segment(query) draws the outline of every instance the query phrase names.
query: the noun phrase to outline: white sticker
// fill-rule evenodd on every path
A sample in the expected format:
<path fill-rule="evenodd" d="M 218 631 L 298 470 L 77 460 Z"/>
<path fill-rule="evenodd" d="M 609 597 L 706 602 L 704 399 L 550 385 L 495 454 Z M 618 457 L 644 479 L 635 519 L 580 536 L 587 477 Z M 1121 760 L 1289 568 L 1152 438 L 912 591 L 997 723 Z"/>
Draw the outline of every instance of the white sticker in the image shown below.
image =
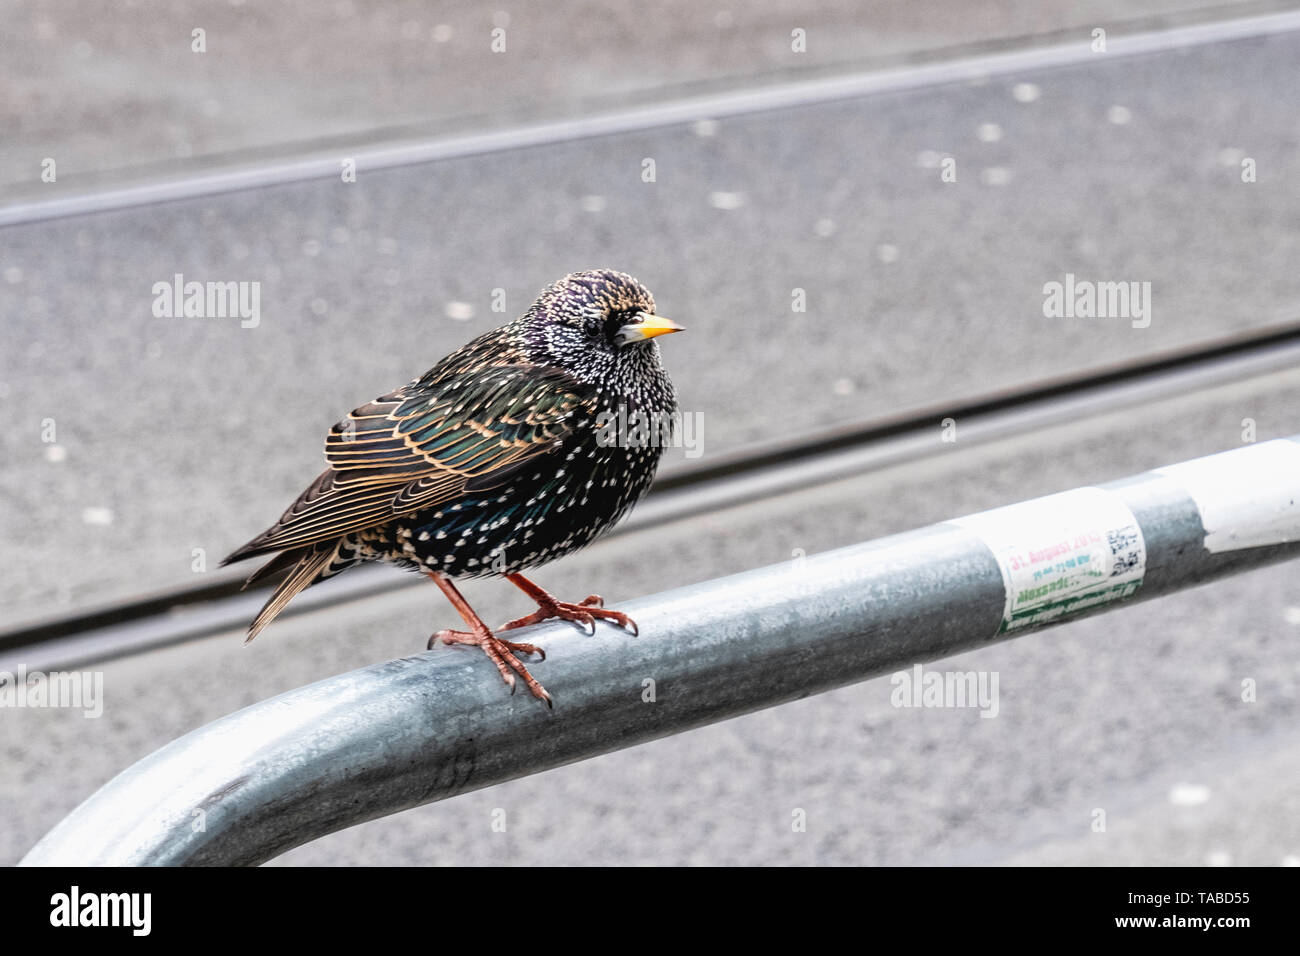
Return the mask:
<path fill-rule="evenodd" d="M 975 533 L 990 547 L 1000 567 L 1005 587 L 1005 604 L 1000 633 L 1050 622 L 1090 607 L 1131 597 L 1140 587 L 1145 572 L 1146 550 L 1142 531 L 1130 509 L 1116 493 L 1088 486 L 949 521 Z"/>
<path fill-rule="evenodd" d="M 1204 545 L 1210 553 L 1265 546 L 1300 540 L 1300 444 L 1289 440 L 1273 440 L 1157 469 L 1157 473 L 1171 478 L 1184 488 L 1197 506 L 1206 533 Z"/>

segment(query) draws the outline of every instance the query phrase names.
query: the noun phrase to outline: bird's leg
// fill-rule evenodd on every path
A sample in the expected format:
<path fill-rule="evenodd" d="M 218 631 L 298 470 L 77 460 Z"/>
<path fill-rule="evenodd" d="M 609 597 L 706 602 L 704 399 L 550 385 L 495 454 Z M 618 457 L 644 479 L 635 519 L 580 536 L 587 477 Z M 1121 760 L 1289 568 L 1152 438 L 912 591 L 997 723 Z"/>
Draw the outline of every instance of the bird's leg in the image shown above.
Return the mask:
<path fill-rule="evenodd" d="M 604 608 L 602 597 L 593 594 L 576 604 L 560 601 L 543 589 L 520 574 L 514 573 L 505 576 L 539 605 L 539 609 L 533 613 L 509 622 L 497 629 L 502 631 L 520 628 L 555 617 L 581 624 L 590 628 L 590 633 L 595 634 L 595 618 L 609 620 L 631 630 L 634 635 L 639 632 L 636 623 L 624 613 Z"/>
<path fill-rule="evenodd" d="M 439 572 L 431 572 L 427 575 L 439 586 L 469 627 L 470 631 L 441 630 L 430 638 L 428 646 L 431 650 L 440 638 L 445 645 L 462 644 L 479 646 L 496 666 L 503 680 L 514 694 L 516 680 L 512 670 L 522 677 L 533 696 L 546 702 L 549 707 L 553 706 L 551 696 L 516 657 L 514 653 L 539 654 L 545 661 L 545 652 L 535 645 L 501 640 L 494 635 L 459 592 L 449 577 Z"/>

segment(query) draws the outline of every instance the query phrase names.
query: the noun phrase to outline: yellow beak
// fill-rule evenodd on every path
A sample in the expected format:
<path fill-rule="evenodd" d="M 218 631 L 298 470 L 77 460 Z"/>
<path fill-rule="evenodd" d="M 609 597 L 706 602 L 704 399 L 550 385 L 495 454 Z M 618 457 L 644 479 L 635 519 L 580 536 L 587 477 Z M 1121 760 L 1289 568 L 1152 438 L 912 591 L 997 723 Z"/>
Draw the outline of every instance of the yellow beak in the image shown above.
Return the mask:
<path fill-rule="evenodd" d="M 623 326 L 618 331 L 616 339 L 619 345 L 623 345 L 650 339 L 658 336 L 685 330 L 684 328 L 671 320 L 661 316 L 641 312 L 636 315 L 636 321 Z"/>

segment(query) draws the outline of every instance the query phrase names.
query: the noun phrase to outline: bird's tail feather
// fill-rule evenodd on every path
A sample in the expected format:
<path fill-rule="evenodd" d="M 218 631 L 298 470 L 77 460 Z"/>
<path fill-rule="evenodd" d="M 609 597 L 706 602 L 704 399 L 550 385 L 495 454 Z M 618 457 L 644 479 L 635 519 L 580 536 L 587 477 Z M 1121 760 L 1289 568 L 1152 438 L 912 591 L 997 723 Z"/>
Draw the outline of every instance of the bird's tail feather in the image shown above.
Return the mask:
<path fill-rule="evenodd" d="M 249 576 L 241 587 L 241 590 L 245 590 L 254 584 L 277 573 L 295 565 L 310 552 L 311 548 L 299 548 L 289 550 L 281 553 L 268 562 L 262 565 Z"/>
<path fill-rule="evenodd" d="M 338 550 L 337 542 L 331 542 L 284 553 L 253 573 L 246 584 L 289 566 L 297 558 L 297 562 L 287 577 L 281 582 L 250 625 L 245 643 L 250 642 L 283 610 L 294 596 L 326 576 Z"/>

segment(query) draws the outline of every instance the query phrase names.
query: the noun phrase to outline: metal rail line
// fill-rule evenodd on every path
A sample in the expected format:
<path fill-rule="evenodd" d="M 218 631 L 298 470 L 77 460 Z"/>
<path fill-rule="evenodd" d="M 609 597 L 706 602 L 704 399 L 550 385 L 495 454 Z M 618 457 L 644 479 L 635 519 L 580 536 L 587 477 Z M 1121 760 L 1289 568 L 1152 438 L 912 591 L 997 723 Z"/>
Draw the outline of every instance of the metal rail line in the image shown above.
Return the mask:
<path fill-rule="evenodd" d="M 67 217 L 293 183 L 338 177 L 340 156 L 354 159 L 358 175 L 379 170 L 688 123 L 704 118 L 731 117 L 831 101 L 1066 66 L 1096 60 L 1087 29 L 1079 29 L 1078 38 L 1051 44 L 842 74 L 705 94 L 580 117 L 457 136 L 444 136 L 378 145 L 351 144 L 277 161 L 244 165 L 73 195 L 0 206 L 0 228 Z M 1163 52 L 1300 30 L 1300 11 L 1282 10 L 1237 18 L 1117 34 L 1108 38 L 1107 59 Z M 1128 23 L 1109 25 L 1124 30 Z"/>
<path fill-rule="evenodd" d="M 951 417 L 960 422 L 963 448 L 1013 436 L 1036 429 L 1300 365 L 1300 324 L 1293 322 L 956 402 L 907 410 L 896 415 L 837 426 L 805 438 L 763 443 L 660 474 L 648 499 L 610 534 L 623 534 L 768 496 L 796 491 L 839 478 L 954 451 L 937 439 L 940 420 Z M 264 601 L 268 588 L 240 591 L 245 574 L 213 572 L 211 583 L 166 591 L 0 631 L 0 671 L 17 669 L 64 670 L 242 628 Z M 302 594 L 285 613 L 286 617 L 410 586 L 427 586 L 424 580 L 379 567 L 364 567 Z"/>
<path fill-rule="evenodd" d="M 553 712 L 525 695 L 508 696 L 490 669 L 469 667 L 456 655 L 428 653 L 375 665 L 294 690 L 227 716 L 178 739 L 113 779 L 54 828 L 21 862 L 25 865 L 255 864 L 328 833 L 392 813 L 989 644 L 1080 616 L 1159 596 L 1246 569 L 1300 556 L 1300 434 L 898 535 L 649 597 L 624 606 L 640 623 L 639 639 L 609 627 L 588 638 L 564 624 L 542 625 L 527 638 L 549 647 L 550 659 L 532 667 L 556 699 Z"/>

